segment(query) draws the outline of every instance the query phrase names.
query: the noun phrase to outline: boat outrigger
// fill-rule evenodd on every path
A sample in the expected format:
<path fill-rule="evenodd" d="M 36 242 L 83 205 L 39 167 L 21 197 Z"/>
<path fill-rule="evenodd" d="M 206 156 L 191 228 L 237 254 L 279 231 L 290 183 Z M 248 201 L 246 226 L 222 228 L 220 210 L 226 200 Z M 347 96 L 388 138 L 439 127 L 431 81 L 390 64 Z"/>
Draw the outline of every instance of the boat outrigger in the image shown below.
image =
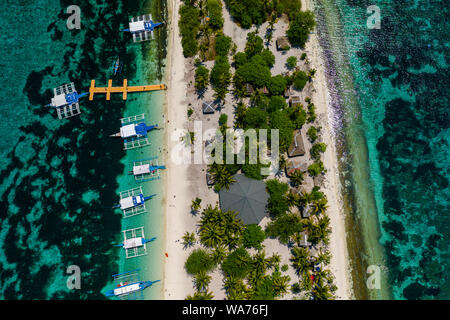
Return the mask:
<path fill-rule="evenodd" d="M 113 69 L 113 74 L 114 76 L 118 74 L 119 73 L 121 73 L 123 65 L 121 62 L 119 57 L 118 57 L 113 65 L 112 71 Z"/>
<path fill-rule="evenodd" d="M 78 115 L 81 113 L 79 106 L 79 99 L 83 97 L 88 95 L 89 93 L 78 94 L 76 90 L 73 82 L 71 83 L 62 85 L 54 89 L 54 96 L 51 100 L 51 103 L 45 106 L 54 108 L 57 110 L 58 118 L 60 119 L 64 119 Z"/>
<path fill-rule="evenodd" d="M 136 17 L 131 18 L 129 24 L 129 28 L 121 31 L 128 32 L 132 34 L 134 42 L 140 42 L 154 39 L 154 35 L 153 32 L 155 28 L 163 24 L 163 22 L 156 22 L 158 23 L 153 22 L 151 14 L 147 14 Z"/>
<path fill-rule="evenodd" d="M 124 118 L 121 119 L 121 127 L 119 132 L 115 134 L 111 135 L 111 137 L 119 137 L 123 138 L 124 142 L 124 150 L 128 150 L 148 145 L 151 143 L 148 140 L 148 132 L 157 128 L 158 124 L 147 126 L 145 122 L 145 114 L 138 115 Z"/>
<path fill-rule="evenodd" d="M 131 175 L 134 175 L 136 181 L 141 182 L 154 180 L 160 178 L 159 173 L 160 170 L 166 169 L 166 167 L 162 165 L 158 165 L 157 158 L 159 157 L 151 157 L 153 158 L 142 159 L 133 161 L 133 170 L 127 172 Z"/>
<path fill-rule="evenodd" d="M 125 218 L 140 214 L 146 212 L 145 201 L 152 199 L 156 194 L 151 195 L 147 197 L 143 195 L 142 187 L 139 187 L 120 192 L 120 202 L 112 208 L 120 208 L 123 213 Z"/>
<path fill-rule="evenodd" d="M 138 228 L 125 230 L 123 233 L 124 238 L 123 243 L 114 246 L 121 247 L 125 248 L 126 259 L 141 256 L 147 254 L 146 243 L 152 242 L 152 241 L 156 240 L 156 237 L 150 238 L 151 239 L 146 239 L 144 234 L 144 230 L 143 226 Z"/>
<path fill-rule="evenodd" d="M 121 299 L 132 300 L 143 299 L 143 290 L 151 286 L 155 283 L 159 282 L 161 280 L 149 281 L 140 281 L 138 274 L 139 269 L 131 271 L 113 275 L 114 280 L 115 288 L 104 293 L 106 297 L 115 297 Z"/>

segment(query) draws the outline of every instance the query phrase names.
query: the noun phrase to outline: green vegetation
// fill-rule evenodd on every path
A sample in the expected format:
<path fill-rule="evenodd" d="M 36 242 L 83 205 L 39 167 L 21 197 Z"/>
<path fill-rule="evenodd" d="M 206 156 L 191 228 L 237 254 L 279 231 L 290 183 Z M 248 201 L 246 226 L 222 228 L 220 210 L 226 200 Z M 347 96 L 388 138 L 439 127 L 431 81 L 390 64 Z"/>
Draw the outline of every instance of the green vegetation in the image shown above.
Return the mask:
<path fill-rule="evenodd" d="M 314 28 L 316 24 L 315 20 L 314 15 L 311 11 L 299 11 L 291 21 L 290 20 L 289 28 L 287 31 L 287 35 L 292 45 L 297 46 L 303 48 L 307 40 L 308 40 L 309 34 Z"/>
<path fill-rule="evenodd" d="M 222 264 L 222 269 L 228 277 L 232 277 L 238 279 L 242 279 L 246 277 L 252 268 L 251 261 L 251 257 L 245 248 L 239 248 L 226 257 Z"/>
<path fill-rule="evenodd" d="M 215 41 L 215 50 L 217 55 L 223 56 L 227 56 L 229 53 L 233 43 L 231 38 L 223 34 L 220 34 L 216 36 Z"/>
<path fill-rule="evenodd" d="M 202 212 L 199 228 L 200 241 L 205 247 L 216 248 L 222 246 L 227 246 L 230 250 L 235 248 L 238 244 L 244 228 L 242 221 L 236 218 L 237 214 L 236 212 L 229 211 L 225 212 L 221 211 L 217 206 L 215 207 L 208 205 Z"/>
<path fill-rule="evenodd" d="M 219 126 L 221 126 L 221 127 L 227 124 L 228 118 L 229 117 L 225 114 L 221 114 L 219 118 Z"/>
<path fill-rule="evenodd" d="M 252 247 L 259 250 L 263 248 L 261 244 L 265 238 L 266 236 L 264 232 L 260 226 L 255 224 L 250 224 L 245 227 L 243 234 L 243 244 L 245 248 L 252 248 Z"/>
<path fill-rule="evenodd" d="M 185 232 L 185 233 L 182 238 L 183 240 L 183 244 L 184 248 L 190 247 L 194 245 L 196 241 L 195 234 L 193 233 Z"/>
<path fill-rule="evenodd" d="M 301 10 L 301 0 L 279 0 L 277 1 L 273 1 L 277 13 L 279 14 L 283 13 L 287 14 L 290 19 L 293 19 L 297 13 Z"/>
<path fill-rule="evenodd" d="M 295 72 L 294 73 L 292 77 L 292 81 L 296 89 L 302 91 L 305 86 L 308 80 L 308 78 L 307 74 L 303 71 L 300 70 Z"/>
<path fill-rule="evenodd" d="M 201 199 L 197 197 L 198 198 L 193 199 L 191 203 L 191 211 L 195 212 L 199 211 L 201 207 L 201 203 L 202 199 Z"/>
<path fill-rule="evenodd" d="M 224 188 L 228 190 L 230 187 L 235 181 L 232 175 L 227 166 L 215 163 L 211 165 L 210 164 L 209 171 L 213 177 L 214 183 L 215 183 L 214 190 L 217 192 Z"/>
<path fill-rule="evenodd" d="M 307 54 L 305 52 L 301 54 L 300 60 L 302 60 L 302 61 L 306 59 L 307 58 Z"/>
<path fill-rule="evenodd" d="M 188 273 L 192 275 L 196 275 L 202 272 L 206 272 L 206 273 L 210 271 L 214 268 L 214 264 L 212 259 L 210 253 L 205 250 L 201 249 L 195 249 L 190 255 L 187 260 L 185 264 L 185 268 Z"/>
<path fill-rule="evenodd" d="M 231 14 L 242 27 L 248 29 L 254 24 L 260 25 L 267 20 L 268 15 L 272 10 L 272 5 L 271 1 L 257 0 L 224 0 L 229 9 Z"/>
<path fill-rule="evenodd" d="M 270 196 L 268 200 L 268 209 L 270 213 L 276 216 L 279 216 L 289 211 L 289 206 L 287 200 L 287 193 L 289 189 L 289 185 L 281 182 L 275 179 L 266 181 L 266 187 L 268 192 Z"/>
<path fill-rule="evenodd" d="M 199 91 L 205 90 L 209 83 L 209 70 L 204 66 L 203 65 L 199 65 L 196 69 L 195 74 L 195 88 Z"/>
<path fill-rule="evenodd" d="M 315 160 L 320 160 L 320 154 L 325 152 L 327 147 L 328 146 L 324 143 L 316 143 L 311 147 L 310 152 L 311 157 Z"/>
<path fill-rule="evenodd" d="M 191 108 L 189 108 L 187 112 L 188 117 L 190 117 L 194 112 L 195 111 Z"/>
<path fill-rule="evenodd" d="M 224 23 L 224 20 L 222 14 L 222 6 L 221 1 L 217 0 L 207 0 L 206 3 L 206 7 L 209 15 L 210 21 L 209 19 L 208 25 L 214 30 L 218 30 L 222 28 Z"/>
<path fill-rule="evenodd" d="M 215 98 L 223 100 L 228 92 L 228 87 L 230 83 L 231 79 L 230 66 L 227 58 L 223 56 L 217 56 L 215 62 L 214 66 L 211 71 L 210 78 L 211 83 L 215 92 Z"/>
<path fill-rule="evenodd" d="M 325 171 L 323 164 L 321 161 L 317 161 L 319 162 L 315 162 L 308 167 L 308 172 L 312 177 L 316 177 L 317 176 L 320 174 Z"/>
<path fill-rule="evenodd" d="M 183 53 L 185 57 L 191 57 L 196 55 L 199 49 L 197 39 L 197 35 L 199 30 L 200 24 L 200 10 L 191 4 L 182 4 L 179 10 L 180 18 L 178 24 L 182 38 Z"/>
<path fill-rule="evenodd" d="M 287 86 L 287 80 L 281 75 L 277 75 L 273 77 L 271 77 L 271 78 L 267 85 L 267 87 L 270 93 L 275 96 L 279 96 L 283 94 Z"/>
<path fill-rule="evenodd" d="M 287 64 L 288 69 L 294 69 L 297 65 L 298 61 L 297 57 L 293 56 L 290 56 L 287 60 L 286 66 Z"/>
<path fill-rule="evenodd" d="M 268 224 L 265 231 L 268 236 L 274 238 L 278 238 L 281 243 L 286 244 L 291 240 L 291 237 L 303 230 L 303 228 L 300 217 L 295 214 L 290 213 L 288 214 L 283 214 L 278 217 L 273 221 Z"/>
<path fill-rule="evenodd" d="M 308 129 L 307 134 L 308 137 L 310 142 L 313 143 L 317 140 L 318 136 L 318 132 L 320 131 L 320 127 L 318 128 L 312 126 Z"/>

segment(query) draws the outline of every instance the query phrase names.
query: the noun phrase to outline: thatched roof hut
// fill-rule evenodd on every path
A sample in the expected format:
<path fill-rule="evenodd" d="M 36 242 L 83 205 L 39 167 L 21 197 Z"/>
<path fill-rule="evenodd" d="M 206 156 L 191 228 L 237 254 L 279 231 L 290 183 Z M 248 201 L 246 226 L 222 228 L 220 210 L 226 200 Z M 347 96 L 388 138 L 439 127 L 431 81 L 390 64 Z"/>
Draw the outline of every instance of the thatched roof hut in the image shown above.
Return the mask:
<path fill-rule="evenodd" d="M 284 37 L 278 37 L 276 41 L 276 46 L 278 51 L 283 51 L 288 50 L 290 49 L 290 45 L 288 37 L 282 36 Z"/>
<path fill-rule="evenodd" d="M 305 149 L 302 135 L 301 130 L 295 130 L 294 133 L 294 137 L 293 141 L 288 150 L 288 157 L 292 157 L 301 156 L 305 155 Z"/>

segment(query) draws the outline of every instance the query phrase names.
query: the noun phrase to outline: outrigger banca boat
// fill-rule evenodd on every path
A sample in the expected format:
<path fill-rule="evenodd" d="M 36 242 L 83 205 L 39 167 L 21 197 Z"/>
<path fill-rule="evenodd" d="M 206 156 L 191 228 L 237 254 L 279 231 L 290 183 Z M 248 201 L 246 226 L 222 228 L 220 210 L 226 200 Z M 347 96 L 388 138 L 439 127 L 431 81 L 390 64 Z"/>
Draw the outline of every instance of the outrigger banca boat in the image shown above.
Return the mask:
<path fill-rule="evenodd" d="M 145 201 L 152 199 L 156 194 L 151 195 L 147 197 L 143 195 L 142 187 L 136 188 L 120 192 L 120 200 L 118 204 L 112 207 L 115 208 L 120 208 L 125 216 L 123 217 L 128 217 L 136 215 L 141 213 L 146 212 Z"/>
<path fill-rule="evenodd" d="M 137 160 L 133 161 L 133 169 L 127 173 L 130 175 L 134 175 L 136 181 L 142 182 L 145 181 L 149 181 L 159 179 L 159 171 L 167 168 L 162 165 L 158 165 L 157 158 L 159 157 L 152 157 L 152 158 Z"/>
<path fill-rule="evenodd" d="M 104 293 L 106 297 L 115 297 L 121 299 L 138 299 L 143 298 L 143 290 L 151 286 L 155 283 L 159 282 L 161 280 L 151 281 L 140 281 L 138 274 L 139 269 L 136 270 L 113 275 L 114 280 L 115 288 Z"/>
<path fill-rule="evenodd" d="M 113 75 L 115 76 L 116 74 L 121 72 L 123 65 L 120 61 L 119 56 L 113 65 Z"/>
<path fill-rule="evenodd" d="M 64 119 L 75 116 L 80 114 L 81 112 L 79 108 L 79 99 L 83 97 L 88 95 L 89 93 L 78 94 L 76 90 L 73 82 L 71 83 L 62 85 L 54 89 L 54 96 L 51 100 L 51 103 L 45 106 L 54 108 L 57 110 L 58 118 L 60 119 Z"/>
<path fill-rule="evenodd" d="M 120 244 L 115 245 L 115 246 L 124 248 L 127 259 L 130 258 L 142 256 L 147 254 L 146 244 L 157 239 L 154 237 L 149 239 L 145 238 L 143 226 L 138 228 L 130 229 L 122 231 L 124 241 Z"/>
<path fill-rule="evenodd" d="M 154 36 L 153 32 L 155 28 L 163 24 L 163 22 L 153 23 L 151 14 L 146 14 L 148 15 L 144 15 L 132 18 L 129 23 L 129 28 L 121 31 L 128 32 L 132 34 L 134 42 L 140 42 L 148 40 L 154 39 Z"/>
<path fill-rule="evenodd" d="M 150 144 L 148 140 L 148 132 L 157 128 L 159 128 L 157 124 L 149 126 L 146 125 L 145 120 L 145 114 L 140 114 L 142 115 L 133 116 L 121 119 L 121 123 L 122 125 L 119 132 L 115 134 L 111 135 L 111 137 L 120 137 L 124 139 L 124 150 L 127 150 L 144 146 Z"/>

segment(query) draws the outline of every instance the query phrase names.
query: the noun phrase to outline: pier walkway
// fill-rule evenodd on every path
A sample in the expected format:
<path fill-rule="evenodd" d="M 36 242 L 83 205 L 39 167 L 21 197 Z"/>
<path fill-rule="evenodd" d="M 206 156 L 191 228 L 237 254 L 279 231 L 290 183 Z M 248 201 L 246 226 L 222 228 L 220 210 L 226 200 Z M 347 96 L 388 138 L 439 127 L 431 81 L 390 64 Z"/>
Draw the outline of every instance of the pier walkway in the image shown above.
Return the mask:
<path fill-rule="evenodd" d="M 91 85 L 89 89 L 89 100 L 92 101 L 95 94 L 106 94 L 106 100 L 110 100 L 111 93 L 122 93 L 123 97 L 123 100 L 127 100 L 127 94 L 130 92 L 142 92 L 149 91 L 166 90 L 167 88 L 165 84 L 152 85 L 136 86 L 127 86 L 127 79 L 123 80 L 123 87 L 113 87 L 111 78 L 108 82 L 108 87 L 95 87 L 95 80 L 91 80 Z"/>

